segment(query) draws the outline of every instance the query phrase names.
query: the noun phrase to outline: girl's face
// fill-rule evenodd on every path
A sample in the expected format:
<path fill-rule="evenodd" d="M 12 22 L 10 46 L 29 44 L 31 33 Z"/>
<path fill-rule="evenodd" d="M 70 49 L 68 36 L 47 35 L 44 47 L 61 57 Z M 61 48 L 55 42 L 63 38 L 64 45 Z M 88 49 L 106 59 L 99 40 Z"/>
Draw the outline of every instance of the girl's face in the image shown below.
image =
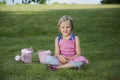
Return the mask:
<path fill-rule="evenodd" d="M 67 36 L 70 35 L 72 31 L 71 32 L 72 27 L 71 26 L 70 21 L 67 21 L 63 22 L 60 24 L 59 29 L 63 36 Z"/>

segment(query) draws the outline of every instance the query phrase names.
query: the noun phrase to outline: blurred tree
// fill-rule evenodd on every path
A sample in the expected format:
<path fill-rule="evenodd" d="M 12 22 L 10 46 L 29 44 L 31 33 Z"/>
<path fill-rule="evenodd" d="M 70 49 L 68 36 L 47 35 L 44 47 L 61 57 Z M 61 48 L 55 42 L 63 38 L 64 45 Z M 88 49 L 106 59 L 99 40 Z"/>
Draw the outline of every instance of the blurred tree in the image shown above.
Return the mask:
<path fill-rule="evenodd" d="M 40 0 L 30 0 L 30 3 L 32 1 L 36 3 L 40 3 Z"/>
<path fill-rule="evenodd" d="M 46 0 L 40 0 L 41 5 L 42 4 L 45 4 L 46 2 Z"/>
<path fill-rule="evenodd" d="M 113 4 L 111 3 L 116 4 L 120 4 L 120 0 L 102 0 L 102 4 Z"/>

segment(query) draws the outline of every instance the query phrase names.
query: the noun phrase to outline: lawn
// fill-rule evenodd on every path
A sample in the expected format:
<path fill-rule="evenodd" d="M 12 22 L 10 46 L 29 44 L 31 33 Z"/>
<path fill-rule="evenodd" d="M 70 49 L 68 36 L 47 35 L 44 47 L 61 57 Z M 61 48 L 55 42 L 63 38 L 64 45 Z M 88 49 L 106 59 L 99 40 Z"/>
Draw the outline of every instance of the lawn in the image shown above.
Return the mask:
<path fill-rule="evenodd" d="M 120 80 L 120 5 L 69 5 L 63 4 L 65 5 L 5 5 L 1 4 L 0 7 L 0 80 Z M 82 51 L 82 55 L 89 59 L 90 63 L 80 70 L 70 69 L 66 69 L 54 71 L 50 71 L 46 69 L 46 66 L 39 63 L 37 52 L 39 49 L 48 50 L 48 49 L 52 51 L 52 55 L 54 55 L 54 39 L 59 33 L 57 26 L 56 26 L 59 19 L 59 18 L 64 15 L 68 15 L 72 17 L 74 21 L 74 33 L 76 33 L 80 38 L 80 43 Z M 25 64 L 18 62 L 15 61 L 14 58 L 16 55 L 20 54 L 20 50 L 23 48 L 27 48 L 32 46 L 34 50 L 33 55 L 33 62 L 30 64 Z"/>

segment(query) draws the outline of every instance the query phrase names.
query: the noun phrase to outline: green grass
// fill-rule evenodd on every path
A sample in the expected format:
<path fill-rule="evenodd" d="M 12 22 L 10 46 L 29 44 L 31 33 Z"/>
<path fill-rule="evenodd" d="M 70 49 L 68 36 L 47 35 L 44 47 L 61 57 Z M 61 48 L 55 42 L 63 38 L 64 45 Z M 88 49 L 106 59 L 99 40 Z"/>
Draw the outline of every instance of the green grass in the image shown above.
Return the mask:
<path fill-rule="evenodd" d="M 120 78 L 120 13 L 119 15 L 120 9 L 120 5 L 14 5 L 12 6 L 0 5 L 0 80 L 119 80 Z M 64 15 L 68 15 L 74 18 L 74 31 L 80 38 L 81 43 L 82 55 L 88 58 L 90 62 L 90 64 L 85 66 L 82 70 L 66 69 L 54 71 L 48 71 L 44 65 L 40 64 L 38 58 L 37 54 L 37 50 L 41 49 L 46 50 L 48 49 L 52 51 L 52 56 L 54 53 L 54 39 L 59 33 L 59 32 L 56 25 L 59 19 L 59 18 Z M 33 62 L 30 64 L 23 64 L 14 60 L 15 55 L 21 54 L 20 53 L 21 48 L 32 47 L 34 48 L 33 58 Z"/>

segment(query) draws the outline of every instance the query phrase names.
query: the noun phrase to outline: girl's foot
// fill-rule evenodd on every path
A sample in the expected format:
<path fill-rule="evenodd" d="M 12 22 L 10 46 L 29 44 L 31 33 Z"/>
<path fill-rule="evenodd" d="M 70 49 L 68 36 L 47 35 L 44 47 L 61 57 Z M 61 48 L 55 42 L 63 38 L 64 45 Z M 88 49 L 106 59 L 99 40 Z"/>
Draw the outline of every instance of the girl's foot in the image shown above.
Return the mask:
<path fill-rule="evenodd" d="M 80 67 L 76 67 L 75 70 L 80 70 Z"/>
<path fill-rule="evenodd" d="M 48 69 L 51 70 L 55 71 L 56 69 L 57 71 L 57 66 L 55 65 L 48 65 Z"/>

